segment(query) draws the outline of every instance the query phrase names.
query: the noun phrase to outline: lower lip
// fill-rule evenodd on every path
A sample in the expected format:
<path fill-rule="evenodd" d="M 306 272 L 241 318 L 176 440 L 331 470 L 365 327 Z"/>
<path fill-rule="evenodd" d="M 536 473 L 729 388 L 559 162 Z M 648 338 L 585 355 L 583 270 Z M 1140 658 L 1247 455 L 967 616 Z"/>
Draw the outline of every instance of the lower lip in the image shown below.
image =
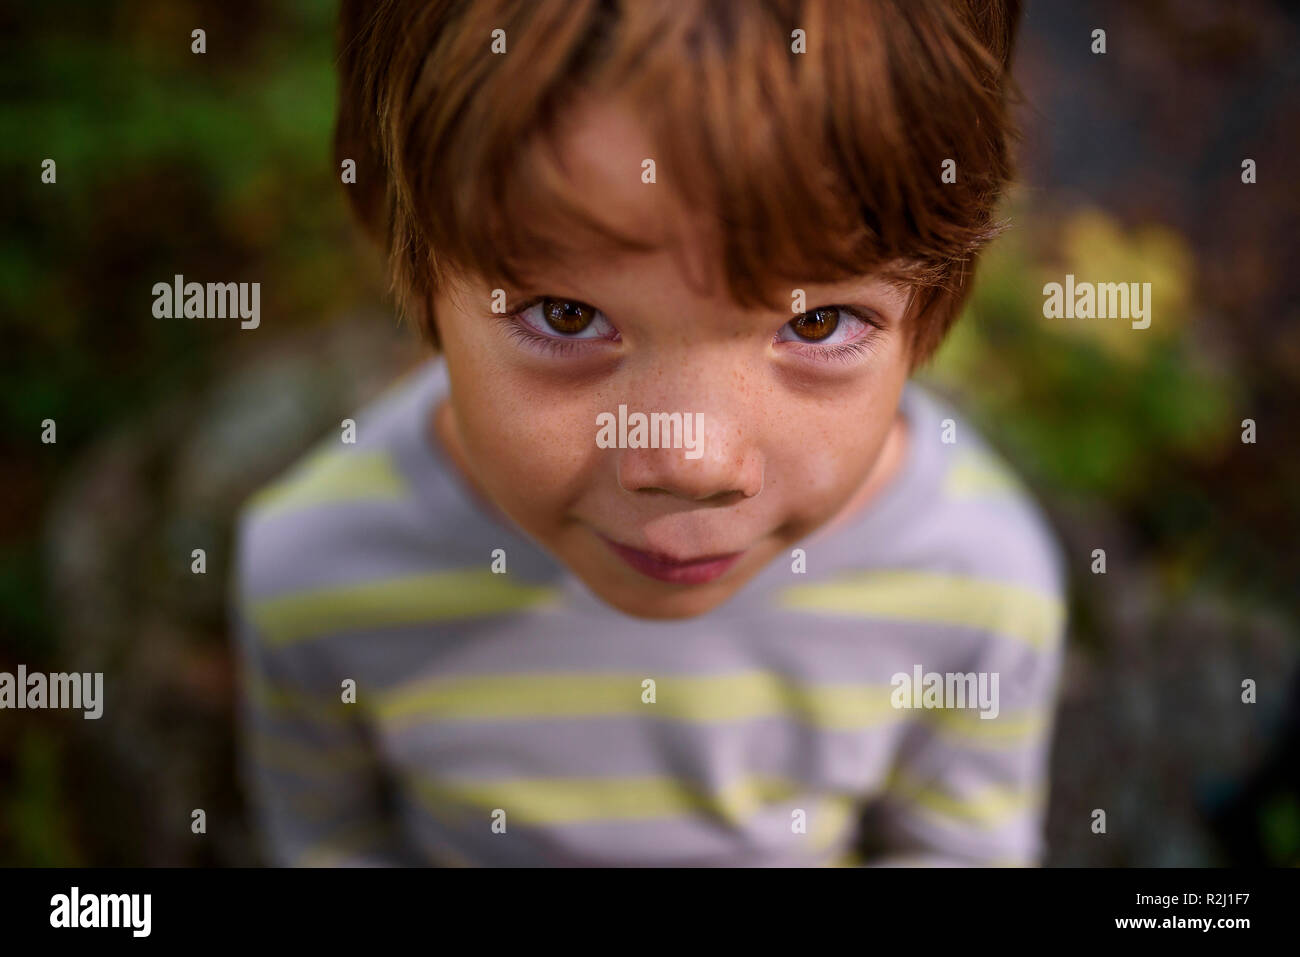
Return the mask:
<path fill-rule="evenodd" d="M 668 561 L 646 552 L 622 545 L 602 536 L 607 545 L 633 569 L 651 578 L 673 584 L 692 585 L 712 582 L 724 574 L 743 556 L 741 552 L 685 563 Z"/>

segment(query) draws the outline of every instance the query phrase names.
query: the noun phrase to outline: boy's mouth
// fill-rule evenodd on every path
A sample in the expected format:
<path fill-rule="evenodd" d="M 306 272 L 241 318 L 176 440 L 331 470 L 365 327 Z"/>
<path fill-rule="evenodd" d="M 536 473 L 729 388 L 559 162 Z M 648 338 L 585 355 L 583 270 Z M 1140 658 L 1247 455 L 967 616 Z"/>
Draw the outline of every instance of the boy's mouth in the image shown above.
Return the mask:
<path fill-rule="evenodd" d="M 600 535 L 611 550 L 635 570 L 651 578 L 668 583 L 685 585 L 702 584 L 715 580 L 727 572 L 745 553 L 739 552 L 690 558 L 680 558 L 659 553 L 649 552 L 619 543 Z"/>

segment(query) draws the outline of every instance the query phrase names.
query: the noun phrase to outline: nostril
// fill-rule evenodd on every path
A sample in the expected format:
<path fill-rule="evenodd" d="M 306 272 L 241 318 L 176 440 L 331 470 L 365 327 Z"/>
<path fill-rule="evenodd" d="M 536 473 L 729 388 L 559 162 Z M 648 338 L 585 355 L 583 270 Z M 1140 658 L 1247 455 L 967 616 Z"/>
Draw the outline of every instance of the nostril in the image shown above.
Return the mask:
<path fill-rule="evenodd" d="M 724 490 L 707 493 L 693 493 L 686 489 L 675 490 L 656 486 L 644 486 L 630 490 L 636 494 L 653 495 L 666 495 L 714 507 L 723 507 L 737 504 L 748 497 L 742 490 Z"/>
<path fill-rule="evenodd" d="M 764 462 L 760 453 L 752 448 L 742 455 L 728 451 L 722 442 L 715 442 L 708 453 L 696 459 L 685 457 L 678 449 L 635 446 L 619 450 L 615 467 L 618 486 L 624 491 L 641 497 L 666 494 L 677 500 L 712 507 L 730 506 L 760 494 L 764 480 Z"/>
<path fill-rule="evenodd" d="M 743 491 L 736 490 L 722 491 L 711 494 L 697 497 L 695 501 L 712 506 L 728 506 L 737 504 L 747 497 Z"/>

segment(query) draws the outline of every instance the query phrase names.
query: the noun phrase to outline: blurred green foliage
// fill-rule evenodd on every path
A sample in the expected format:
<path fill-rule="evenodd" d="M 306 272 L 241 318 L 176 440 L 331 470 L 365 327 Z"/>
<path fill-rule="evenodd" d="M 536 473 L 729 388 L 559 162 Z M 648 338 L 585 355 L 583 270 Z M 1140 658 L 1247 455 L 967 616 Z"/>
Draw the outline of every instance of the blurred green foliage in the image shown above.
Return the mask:
<path fill-rule="evenodd" d="M 0 239 L 0 371 L 0 462 L 14 515 L 0 524 L 0 631 L 25 652 L 49 650 L 36 541 L 41 506 L 77 450 L 117 422 L 199 380 L 220 353 L 224 330 L 199 323 L 163 323 L 151 316 L 151 284 L 180 272 L 188 278 L 261 281 L 266 332 L 312 321 L 374 292 L 374 272 L 354 267 L 362 244 L 350 226 L 329 152 L 335 102 L 332 3 L 216 4 L 154 0 L 124 5 L 84 1 L 23 6 L 0 14 L 0 26 L 22 53 L 5 67 L 7 95 L 0 102 L 0 170 L 7 185 L 6 229 Z M 58 446 L 30 456 L 30 440 L 46 417 L 58 422 Z M 191 29 L 206 29 L 208 54 L 191 53 Z M 57 183 L 40 182 L 43 159 L 57 161 Z"/>
<path fill-rule="evenodd" d="M 964 407 L 1048 502 L 1103 505 L 1138 534 L 1137 544 L 1162 570 L 1174 596 L 1209 577 L 1239 594 L 1294 612 L 1295 563 L 1270 560 L 1269 527 L 1245 511 L 1232 491 L 1254 486 L 1261 462 L 1282 464 L 1277 449 L 1242 443 L 1241 421 L 1254 415 L 1248 382 L 1216 340 L 1214 316 L 1198 295 L 1195 257 L 1189 243 L 1171 229 L 1150 225 L 1127 231 L 1114 216 L 1086 206 L 1056 214 L 1050 209 L 1013 209 L 1010 228 L 981 260 L 976 284 L 966 312 L 922 378 L 959 397 Z M 1081 281 L 1152 282 L 1151 327 L 1137 330 L 1125 319 L 1047 319 L 1043 314 L 1045 282 L 1063 282 L 1068 272 Z M 1265 493 L 1274 503 L 1287 500 L 1285 477 L 1279 472 Z"/>
<path fill-rule="evenodd" d="M 1294 793 L 1280 794 L 1265 805 L 1261 814 L 1261 844 L 1270 850 L 1271 857 L 1269 863 L 1275 866 L 1300 867 L 1300 800 Z"/>
<path fill-rule="evenodd" d="M 0 239 L 0 481 L 7 503 L 0 516 L 0 666 L 50 667 L 59 655 L 44 570 L 44 521 L 61 484 L 86 448 L 135 416 L 203 383 L 224 355 L 379 297 L 376 271 L 357 266 L 369 250 L 352 229 L 330 150 L 336 96 L 333 3 L 155 0 L 119 4 L 88 0 L 53 3 L 5 5 L 1 12 L 0 170 L 4 187 L 5 227 Z M 68 789 L 58 773 L 70 758 L 54 728 L 33 724 L 0 740 L 0 864 L 67 864 L 82 859 L 71 830 L 81 804 L 95 799 Z M 152 285 L 179 272 L 190 279 L 259 281 L 262 285 L 262 340 L 242 341 L 213 324 L 160 322 L 151 315 Z M 41 421 L 57 421 L 58 445 L 40 446 Z M 191 53 L 191 30 L 206 30 L 207 54 Z M 42 161 L 57 162 L 57 182 L 41 183 Z"/>
<path fill-rule="evenodd" d="M 0 866 L 81 866 L 85 863 L 69 830 L 69 823 L 73 816 L 66 813 L 64 805 L 68 798 L 60 778 L 62 750 L 58 738 L 45 730 L 30 727 L 18 740 L 14 762 L 14 785 L 0 794 Z"/>
<path fill-rule="evenodd" d="M 1192 280 L 1192 253 L 1176 234 L 1155 228 L 1128 237 L 1115 220 L 1098 210 L 1072 212 L 1055 234 L 1030 238 L 1029 230 L 1045 233 L 1044 225 L 1007 231 L 980 265 L 978 281 L 967 311 L 930 371 L 933 380 L 963 395 L 1005 442 L 1014 459 L 1046 488 L 1069 494 L 1089 495 L 1133 505 L 1148 497 L 1165 461 L 1222 456 L 1238 438 L 1231 411 L 1241 403 L 1231 375 L 1199 347 L 1188 312 Z M 1128 282 L 1152 282 L 1154 319 L 1148 329 L 1134 329 L 1128 320 L 1110 318 L 1048 319 L 1043 316 L 1045 282 L 1062 282 L 1069 272 L 1080 282 L 1123 277 Z M 1032 211 L 1015 220 L 1035 224 Z"/>

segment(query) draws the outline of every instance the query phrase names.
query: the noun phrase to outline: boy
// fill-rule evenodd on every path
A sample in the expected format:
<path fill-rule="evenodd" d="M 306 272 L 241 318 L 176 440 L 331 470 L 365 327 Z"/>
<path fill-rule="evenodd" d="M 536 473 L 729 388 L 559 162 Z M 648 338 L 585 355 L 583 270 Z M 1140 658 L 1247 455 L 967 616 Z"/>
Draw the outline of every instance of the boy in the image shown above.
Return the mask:
<path fill-rule="evenodd" d="M 338 160 L 357 163 L 350 199 L 389 253 L 395 287 L 439 353 L 358 416 L 355 446 L 327 438 L 316 453 L 248 505 L 240 519 L 236 616 L 245 671 L 250 783 L 274 861 L 286 864 L 610 865 L 1033 864 L 1040 861 L 1047 752 L 1064 629 L 1058 554 L 1034 506 L 965 424 L 905 380 L 934 350 L 959 309 L 1008 169 L 1007 72 L 1018 9 L 1014 0 L 623 4 L 604 2 L 343 2 Z"/>

